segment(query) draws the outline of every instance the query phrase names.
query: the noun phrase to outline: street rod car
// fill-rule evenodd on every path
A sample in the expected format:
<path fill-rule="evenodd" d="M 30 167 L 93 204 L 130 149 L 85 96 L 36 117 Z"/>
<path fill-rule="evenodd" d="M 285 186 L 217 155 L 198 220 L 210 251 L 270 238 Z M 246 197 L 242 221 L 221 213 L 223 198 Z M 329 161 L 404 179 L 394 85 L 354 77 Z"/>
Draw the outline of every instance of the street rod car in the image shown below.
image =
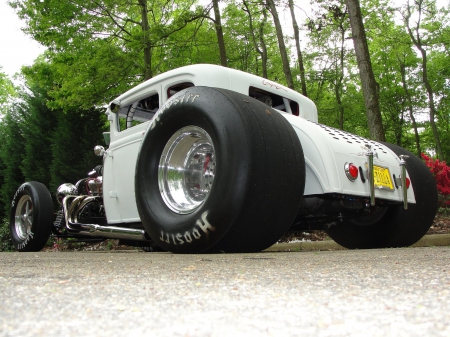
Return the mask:
<path fill-rule="evenodd" d="M 51 236 L 82 239 L 120 239 L 122 244 L 153 249 L 161 249 L 176 253 L 257 252 L 274 244 L 289 230 L 325 230 L 332 239 L 346 248 L 368 248 L 409 246 L 419 240 L 432 224 L 437 206 L 437 189 L 432 174 L 419 158 L 401 147 L 392 144 L 373 141 L 318 123 L 317 109 L 312 101 L 298 93 L 272 81 L 239 71 L 214 65 L 200 64 L 179 68 L 157 76 L 133 88 L 110 103 L 106 112 L 110 125 L 110 133 L 104 133 L 108 149 L 98 146 L 93 151 L 103 157 L 103 163 L 75 184 L 65 183 L 55 193 L 61 209 L 55 213 L 51 195 L 42 183 L 31 181 L 21 185 L 13 197 L 10 221 L 11 236 L 17 251 L 40 251 Z"/>

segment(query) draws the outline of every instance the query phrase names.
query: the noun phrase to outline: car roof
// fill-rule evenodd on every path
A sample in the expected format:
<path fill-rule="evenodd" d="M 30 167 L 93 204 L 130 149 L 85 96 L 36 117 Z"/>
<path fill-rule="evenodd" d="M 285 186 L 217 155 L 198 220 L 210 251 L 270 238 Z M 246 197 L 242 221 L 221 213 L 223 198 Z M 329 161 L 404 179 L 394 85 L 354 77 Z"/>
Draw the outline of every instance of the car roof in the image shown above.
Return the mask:
<path fill-rule="evenodd" d="M 196 86 L 204 86 L 222 88 L 235 91 L 249 96 L 249 87 L 253 87 L 276 94 L 295 101 L 300 105 L 300 116 L 309 120 L 317 121 L 317 110 L 315 105 L 311 100 L 297 92 L 280 84 L 261 77 L 238 70 L 221 66 L 210 64 L 195 64 L 174 69 L 160 74 L 138 85 L 116 98 L 113 102 L 120 105 L 127 104 L 153 90 L 165 90 L 172 85 L 188 81 L 193 83 Z"/>

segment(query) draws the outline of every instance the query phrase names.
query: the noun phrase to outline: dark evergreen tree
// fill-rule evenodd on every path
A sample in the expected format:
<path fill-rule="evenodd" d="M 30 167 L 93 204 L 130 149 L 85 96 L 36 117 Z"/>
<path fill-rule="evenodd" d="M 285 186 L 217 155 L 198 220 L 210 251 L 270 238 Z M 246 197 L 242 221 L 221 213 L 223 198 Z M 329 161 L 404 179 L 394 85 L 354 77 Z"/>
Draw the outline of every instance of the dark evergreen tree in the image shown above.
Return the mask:
<path fill-rule="evenodd" d="M 6 133 L 5 125 L 2 119 L 1 121 L 0 119 L 0 223 L 5 212 L 5 206 L 3 202 L 1 197 L 2 193 L 2 188 L 4 184 L 5 180 L 4 179 L 4 171 L 6 168 L 2 154 L 3 149 L 3 145 L 1 145 L 5 143 L 5 131 Z M 0 228 L 1 226 L 1 222 L 0 224 Z"/>
<path fill-rule="evenodd" d="M 62 110 L 53 110 L 47 107 L 48 96 L 46 98 L 46 89 L 35 85 L 29 88 L 32 93 L 24 97 L 27 107 L 25 118 L 23 121 L 23 131 L 25 150 L 21 168 L 25 181 L 38 181 L 48 186 L 51 180 L 50 167 L 52 160 L 52 156 L 51 145 L 53 134 L 57 124 L 57 120 L 56 116 L 63 113 Z"/>
<path fill-rule="evenodd" d="M 53 155 L 53 160 L 51 164 L 51 181 L 49 185 L 52 190 L 56 190 L 59 185 L 67 182 L 74 183 L 80 179 L 86 177 L 88 172 L 92 170 L 95 166 L 101 164 L 101 158 L 95 156 L 93 152 L 95 145 L 104 145 L 102 137 L 102 132 L 105 126 L 105 116 L 102 109 L 93 108 L 86 111 L 70 111 L 64 114 L 58 114 L 57 119 L 57 126 L 53 135 L 51 143 L 51 148 Z"/>
<path fill-rule="evenodd" d="M 23 103 L 15 103 L 4 117 L 1 122 L 0 130 L 2 134 L 0 146 L 0 160 L 3 166 L 1 175 L 3 180 L 0 189 L 0 202 L 3 206 L 1 208 L 5 215 L 9 214 L 10 207 L 10 203 L 16 190 L 24 182 L 24 177 L 20 168 L 25 152 L 25 140 L 23 136 L 23 124 L 25 111 L 25 107 Z"/>

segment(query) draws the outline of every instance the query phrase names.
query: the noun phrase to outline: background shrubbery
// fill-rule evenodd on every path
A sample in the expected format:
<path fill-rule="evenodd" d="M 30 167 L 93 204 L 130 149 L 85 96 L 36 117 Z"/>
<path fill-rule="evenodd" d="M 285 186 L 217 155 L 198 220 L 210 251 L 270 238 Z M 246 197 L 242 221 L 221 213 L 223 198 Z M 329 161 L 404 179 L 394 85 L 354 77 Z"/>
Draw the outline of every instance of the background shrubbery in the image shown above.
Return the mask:
<path fill-rule="evenodd" d="M 14 247 L 12 243 L 9 228 L 9 221 L 7 218 L 3 218 L 5 219 L 0 220 L 0 251 L 13 251 Z"/>
<path fill-rule="evenodd" d="M 450 168 L 445 161 L 441 161 L 438 159 L 434 159 L 422 153 L 422 158 L 424 159 L 426 164 L 430 170 L 433 174 L 435 178 L 437 186 L 439 198 L 439 207 L 445 209 L 445 208 L 450 209 Z M 450 213 L 448 211 L 442 210 L 442 212 Z"/>

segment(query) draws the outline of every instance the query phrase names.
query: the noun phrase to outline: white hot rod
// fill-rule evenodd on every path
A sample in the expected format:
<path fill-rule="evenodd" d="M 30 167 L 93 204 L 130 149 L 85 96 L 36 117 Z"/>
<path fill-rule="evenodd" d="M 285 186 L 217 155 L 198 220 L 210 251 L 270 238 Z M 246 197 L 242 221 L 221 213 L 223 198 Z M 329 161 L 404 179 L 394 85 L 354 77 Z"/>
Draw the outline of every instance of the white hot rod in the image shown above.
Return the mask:
<path fill-rule="evenodd" d="M 110 132 L 106 134 L 108 149 L 97 146 L 94 151 L 103 158 L 103 163 L 75 184 L 62 184 L 55 193 L 61 209 L 54 213 L 52 198 L 44 184 L 31 181 L 20 186 L 13 198 L 10 222 L 12 239 L 18 251 L 40 251 L 51 235 L 82 240 L 120 239 L 122 244 L 179 253 L 256 252 L 273 245 L 289 230 L 325 230 L 332 239 L 346 248 L 368 248 L 409 246 L 419 240 L 431 226 L 437 208 L 437 189 L 432 174 L 419 158 L 399 146 L 373 141 L 318 123 L 317 109 L 313 102 L 296 92 L 266 79 L 239 71 L 214 65 L 201 64 L 179 68 L 154 77 L 123 94 L 109 104 L 106 113 L 110 122 Z"/>

